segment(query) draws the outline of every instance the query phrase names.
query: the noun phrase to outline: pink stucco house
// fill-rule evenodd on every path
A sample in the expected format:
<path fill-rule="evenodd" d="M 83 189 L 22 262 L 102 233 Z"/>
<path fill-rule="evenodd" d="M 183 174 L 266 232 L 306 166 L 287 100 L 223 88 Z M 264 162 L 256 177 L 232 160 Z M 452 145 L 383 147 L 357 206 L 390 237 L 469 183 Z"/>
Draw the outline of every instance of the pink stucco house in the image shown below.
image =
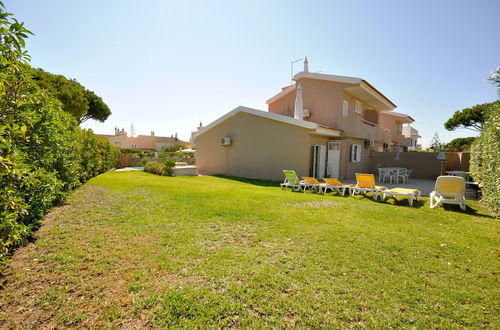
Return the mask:
<path fill-rule="evenodd" d="M 294 83 L 285 87 L 278 93 L 267 100 L 268 112 L 242 107 L 238 107 L 205 127 L 199 128 L 194 135 L 197 164 L 200 174 L 222 174 L 272 180 L 281 180 L 283 169 L 295 169 L 300 176 L 352 178 L 355 172 L 368 171 L 370 153 L 374 151 L 387 151 L 396 146 L 405 147 L 406 140 L 401 138 L 401 124 L 414 122 L 410 116 L 402 114 L 393 114 L 396 105 L 366 80 L 361 78 L 315 73 L 309 72 L 306 58 L 303 71 L 294 76 Z"/>

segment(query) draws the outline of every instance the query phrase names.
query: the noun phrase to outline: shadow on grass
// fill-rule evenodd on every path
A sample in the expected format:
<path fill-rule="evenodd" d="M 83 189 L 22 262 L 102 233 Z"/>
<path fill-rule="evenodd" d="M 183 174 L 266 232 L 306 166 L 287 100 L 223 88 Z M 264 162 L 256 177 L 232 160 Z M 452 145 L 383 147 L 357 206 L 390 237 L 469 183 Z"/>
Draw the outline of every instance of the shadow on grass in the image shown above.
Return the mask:
<path fill-rule="evenodd" d="M 385 201 L 381 201 L 384 202 L 389 205 L 405 207 L 410 207 L 408 200 L 407 198 L 395 199 L 397 198 L 386 197 Z M 425 205 L 425 201 L 421 199 L 421 200 L 418 201 L 414 200 L 412 205 L 411 207 L 413 208 L 420 208 L 424 206 Z M 389 200 L 391 200 L 394 202 L 390 203 L 386 202 Z"/>
<path fill-rule="evenodd" d="M 262 180 L 256 179 L 247 178 L 231 176 L 223 175 L 212 175 L 215 177 L 228 180 L 236 181 L 240 182 L 259 186 L 272 187 L 280 187 L 279 182 Z"/>
<path fill-rule="evenodd" d="M 461 210 L 459 205 L 447 204 L 442 204 L 436 207 L 442 207 L 445 211 L 454 212 L 459 212 L 465 214 L 472 215 L 477 217 L 481 217 L 494 219 L 495 217 L 492 215 L 487 214 L 483 213 L 478 213 L 478 210 L 470 207 L 471 206 L 466 205 L 466 209 L 465 211 Z"/>

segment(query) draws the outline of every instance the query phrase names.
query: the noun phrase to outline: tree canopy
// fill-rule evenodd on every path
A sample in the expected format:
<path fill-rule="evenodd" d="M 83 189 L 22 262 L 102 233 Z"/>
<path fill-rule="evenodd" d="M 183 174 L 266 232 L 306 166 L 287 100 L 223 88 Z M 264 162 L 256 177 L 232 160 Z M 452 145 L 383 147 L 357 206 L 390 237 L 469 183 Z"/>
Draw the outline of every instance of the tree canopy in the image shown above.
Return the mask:
<path fill-rule="evenodd" d="M 88 103 L 88 109 L 86 114 L 81 117 L 80 122 L 83 122 L 89 119 L 99 120 L 97 121 L 104 122 L 108 118 L 111 113 L 111 111 L 102 98 L 97 95 L 92 91 L 88 90 L 85 90 L 85 95 L 87 99 Z"/>
<path fill-rule="evenodd" d="M 479 104 L 475 106 L 461 110 L 455 112 L 453 116 L 449 120 L 445 122 L 444 126 L 447 130 L 451 131 L 460 128 L 464 128 L 473 130 L 477 131 L 481 131 L 484 124 L 489 111 L 500 104 L 500 101 L 494 101 L 496 102 L 489 103 Z"/>
<path fill-rule="evenodd" d="M 102 122 L 106 120 L 111 113 L 109 108 L 100 97 L 93 92 L 88 90 L 74 79 L 69 79 L 61 75 L 49 73 L 41 69 L 32 69 L 32 79 L 38 86 L 48 91 L 53 96 L 57 98 L 62 104 L 63 110 L 71 114 L 81 123 L 89 119 L 97 120 Z"/>
<path fill-rule="evenodd" d="M 476 138 L 477 137 L 466 137 L 464 138 L 458 138 L 454 139 L 445 145 L 445 149 L 448 151 L 457 152 L 465 151 L 469 151 L 471 147 L 472 144 Z"/>
<path fill-rule="evenodd" d="M 498 67 L 495 72 L 495 73 L 492 74 L 488 79 L 491 83 L 497 86 L 497 92 L 499 97 L 500 95 L 500 67 Z"/>

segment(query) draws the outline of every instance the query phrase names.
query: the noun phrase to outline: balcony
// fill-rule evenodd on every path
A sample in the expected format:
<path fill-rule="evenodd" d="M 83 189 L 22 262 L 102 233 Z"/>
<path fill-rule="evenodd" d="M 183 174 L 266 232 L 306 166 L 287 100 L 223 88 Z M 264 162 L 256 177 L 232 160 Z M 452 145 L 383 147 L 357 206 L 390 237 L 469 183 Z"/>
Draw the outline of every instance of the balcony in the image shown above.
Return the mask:
<path fill-rule="evenodd" d="M 391 136 L 392 143 L 397 144 L 399 144 L 401 146 L 407 146 L 407 141 L 405 136 L 403 135 L 395 135 Z"/>
<path fill-rule="evenodd" d="M 381 128 L 378 124 L 374 123 L 362 118 L 356 117 L 350 117 L 346 118 L 338 118 L 336 128 L 343 130 L 346 136 L 350 136 L 358 138 L 367 140 L 371 139 L 385 143 L 390 143 L 391 141 L 389 132 Z"/>

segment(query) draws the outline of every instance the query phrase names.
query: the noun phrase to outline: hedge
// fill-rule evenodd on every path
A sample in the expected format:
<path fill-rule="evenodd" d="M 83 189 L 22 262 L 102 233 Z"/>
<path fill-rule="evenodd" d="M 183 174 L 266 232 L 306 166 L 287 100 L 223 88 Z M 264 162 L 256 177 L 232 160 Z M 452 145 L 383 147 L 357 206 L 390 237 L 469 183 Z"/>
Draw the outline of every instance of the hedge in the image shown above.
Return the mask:
<path fill-rule="evenodd" d="M 30 32 L 24 28 L 23 24 L 9 17 L 12 15 L 5 12 L 0 1 L 0 265 L 14 248 L 26 242 L 50 208 L 63 202 L 68 193 L 90 178 L 115 166 L 119 150 L 104 139 L 95 135 L 89 130 L 81 129 L 74 117 L 62 110 L 61 103 L 32 82 L 31 69 L 28 63 L 29 57 L 24 49 L 24 40 Z"/>
<path fill-rule="evenodd" d="M 34 104 L 27 104 L 12 111 L 5 102 L 5 97 L 0 97 L 0 263 L 13 248 L 24 243 L 38 226 L 41 220 L 51 207 L 62 203 L 68 193 L 90 178 L 114 167 L 120 150 L 104 138 L 95 135 L 92 131 L 80 129 L 75 119 L 70 115 L 62 111 L 59 104 L 48 96 L 38 94 Z"/>
<path fill-rule="evenodd" d="M 471 163 L 470 170 L 475 181 L 479 182 L 482 186 L 482 200 L 487 207 L 497 215 L 500 215 L 500 107 L 496 104 L 491 110 L 485 123 L 480 137 L 476 139 L 471 148 Z"/>

